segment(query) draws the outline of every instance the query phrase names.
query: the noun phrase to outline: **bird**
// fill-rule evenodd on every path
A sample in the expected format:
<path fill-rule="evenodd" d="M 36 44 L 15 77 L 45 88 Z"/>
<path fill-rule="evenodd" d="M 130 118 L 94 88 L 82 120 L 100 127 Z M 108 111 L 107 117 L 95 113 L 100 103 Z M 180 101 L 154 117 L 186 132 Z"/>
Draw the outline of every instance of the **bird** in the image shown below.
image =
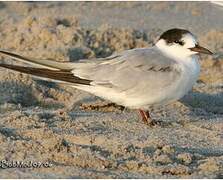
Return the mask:
<path fill-rule="evenodd" d="M 9 51 L 0 49 L 0 54 L 11 57 L 12 59 L 31 65 L 29 66 L 21 66 L 4 63 L 0 63 L 0 67 L 32 75 L 40 78 L 44 80 L 48 80 L 64 84 L 89 93 L 130 109 L 138 110 L 144 123 L 150 126 L 156 125 L 158 121 L 156 121 L 151 117 L 149 109 L 163 105 L 167 105 L 178 100 L 190 91 L 197 80 L 200 72 L 200 64 L 199 66 L 200 53 L 211 55 L 214 54 L 209 50 L 199 45 L 197 38 L 189 31 L 185 29 L 174 28 L 163 32 L 153 46 L 149 47 L 131 49 L 116 53 L 104 58 L 99 58 L 83 59 L 76 62 L 61 62 L 53 60 L 29 58 Z"/>

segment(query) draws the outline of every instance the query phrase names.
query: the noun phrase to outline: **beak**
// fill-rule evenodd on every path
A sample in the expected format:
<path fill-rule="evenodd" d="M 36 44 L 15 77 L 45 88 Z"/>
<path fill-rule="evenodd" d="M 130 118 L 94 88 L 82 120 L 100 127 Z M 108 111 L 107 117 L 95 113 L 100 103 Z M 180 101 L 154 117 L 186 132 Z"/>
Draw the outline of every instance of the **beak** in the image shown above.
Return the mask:
<path fill-rule="evenodd" d="M 198 45 L 197 43 L 196 46 L 192 48 L 189 48 L 190 50 L 196 52 L 206 54 L 212 55 L 213 53 L 207 49 L 203 47 Z"/>

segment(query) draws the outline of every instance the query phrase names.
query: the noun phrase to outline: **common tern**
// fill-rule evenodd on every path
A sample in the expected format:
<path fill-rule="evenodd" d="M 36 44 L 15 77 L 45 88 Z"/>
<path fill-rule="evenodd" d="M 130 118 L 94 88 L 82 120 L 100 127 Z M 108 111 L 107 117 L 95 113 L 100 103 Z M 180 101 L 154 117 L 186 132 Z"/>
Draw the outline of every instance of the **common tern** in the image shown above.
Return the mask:
<path fill-rule="evenodd" d="M 44 79 L 66 84 L 73 87 L 90 93 L 131 109 L 138 109 L 144 122 L 149 125 L 153 125 L 157 123 L 150 117 L 149 108 L 169 104 L 181 98 L 190 91 L 198 78 L 200 70 L 199 59 L 199 53 L 212 54 L 209 50 L 199 45 L 195 36 L 187 30 L 174 28 L 164 32 L 156 42 L 154 46 L 147 48 L 139 48 L 127 50 L 117 53 L 105 58 L 91 59 L 85 59 L 78 62 L 60 62 L 52 60 L 45 60 L 29 58 L 4 50 L 0 50 L 1 54 L 34 66 L 35 67 L 21 66 L 1 63 L 0 66 L 9 69 L 33 75 Z"/>

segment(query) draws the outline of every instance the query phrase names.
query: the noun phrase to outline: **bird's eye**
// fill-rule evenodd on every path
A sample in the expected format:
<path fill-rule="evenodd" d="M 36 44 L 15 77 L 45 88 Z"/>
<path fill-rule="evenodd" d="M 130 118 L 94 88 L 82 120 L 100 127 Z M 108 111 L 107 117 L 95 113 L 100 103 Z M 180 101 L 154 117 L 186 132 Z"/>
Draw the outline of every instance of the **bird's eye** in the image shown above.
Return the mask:
<path fill-rule="evenodd" d="M 173 42 L 179 44 L 183 46 L 184 44 L 184 42 L 182 41 L 175 41 Z"/>

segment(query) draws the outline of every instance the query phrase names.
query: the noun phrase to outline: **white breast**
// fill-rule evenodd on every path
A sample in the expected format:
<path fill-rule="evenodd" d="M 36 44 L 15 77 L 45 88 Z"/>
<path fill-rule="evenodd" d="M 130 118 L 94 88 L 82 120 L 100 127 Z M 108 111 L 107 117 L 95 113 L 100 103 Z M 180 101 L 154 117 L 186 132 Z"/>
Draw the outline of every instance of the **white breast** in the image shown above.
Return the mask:
<path fill-rule="evenodd" d="M 149 99 L 148 100 L 147 104 L 142 105 L 142 109 L 147 109 L 152 106 L 166 105 L 178 100 L 188 93 L 192 88 L 198 78 L 200 70 L 200 66 L 198 60 L 198 56 L 191 56 L 186 59 L 182 60 L 183 59 L 179 60 L 177 67 L 178 68 L 181 70 L 180 79 L 175 82 L 167 89 L 165 89 L 165 92 L 161 92 L 164 94 L 161 94 L 157 92 L 157 96 L 153 96 L 153 100 Z"/>
<path fill-rule="evenodd" d="M 184 60 L 179 62 L 179 65 L 182 71 L 182 75 L 177 88 L 176 91 L 176 96 L 178 99 L 182 97 L 186 94 L 191 90 L 193 86 L 196 82 L 199 76 L 200 70 L 200 66 L 198 61 L 198 57 L 199 56 L 195 55 Z"/>

